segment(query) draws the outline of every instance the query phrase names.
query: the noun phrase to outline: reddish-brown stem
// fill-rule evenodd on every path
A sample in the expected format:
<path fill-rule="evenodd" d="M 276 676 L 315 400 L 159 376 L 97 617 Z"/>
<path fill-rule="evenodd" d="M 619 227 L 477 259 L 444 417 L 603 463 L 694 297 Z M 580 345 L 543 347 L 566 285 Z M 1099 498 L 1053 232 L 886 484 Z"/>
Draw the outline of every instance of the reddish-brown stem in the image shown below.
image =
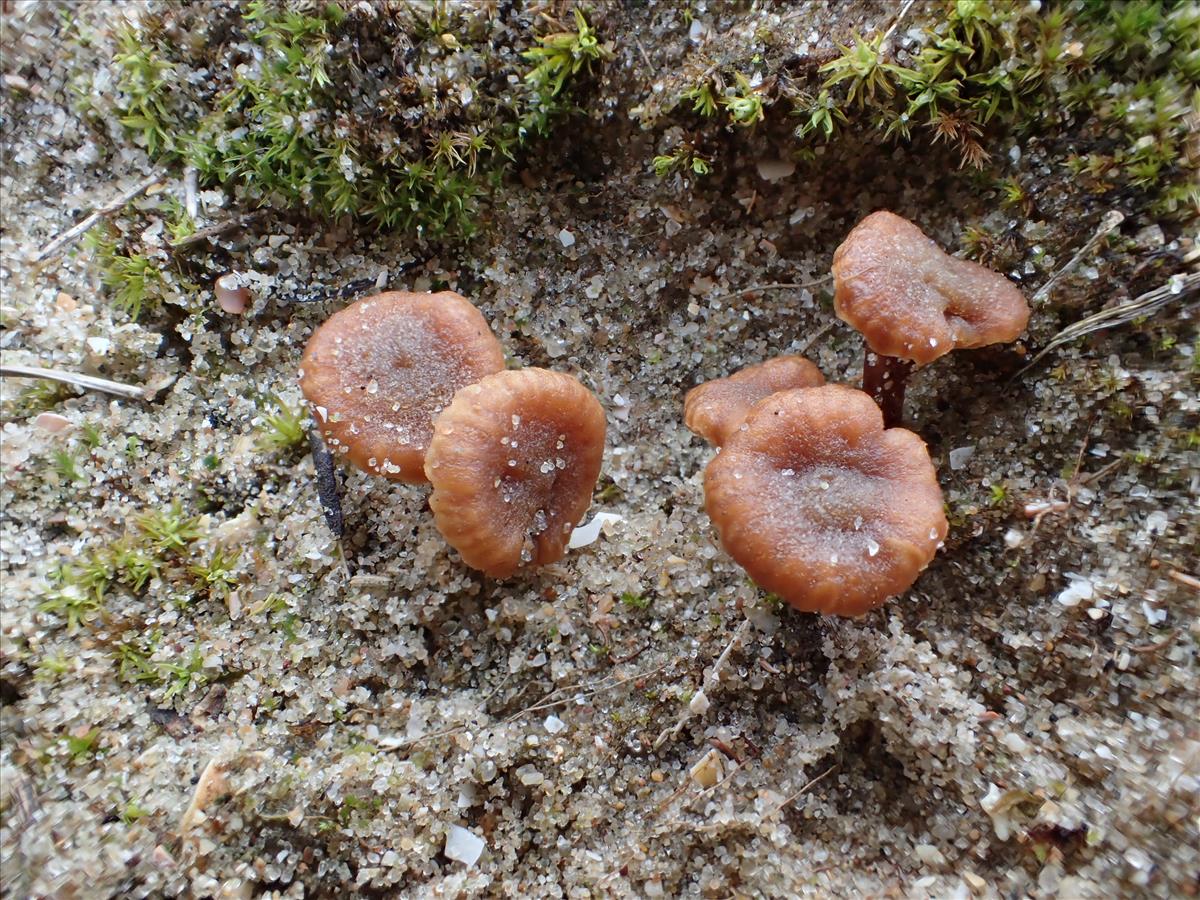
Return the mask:
<path fill-rule="evenodd" d="M 863 375 L 863 390 L 871 396 L 883 412 L 884 424 L 886 429 L 902 424 L 906 380 L 915 366 L 911 361 L 880 354 L 866 350 Z"/>

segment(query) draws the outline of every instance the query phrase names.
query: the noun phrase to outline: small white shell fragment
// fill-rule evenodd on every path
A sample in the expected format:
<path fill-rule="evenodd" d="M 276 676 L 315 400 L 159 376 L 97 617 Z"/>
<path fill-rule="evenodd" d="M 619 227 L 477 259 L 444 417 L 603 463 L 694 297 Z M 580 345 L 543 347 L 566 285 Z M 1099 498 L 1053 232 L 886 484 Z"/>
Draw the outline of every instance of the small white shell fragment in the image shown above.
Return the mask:
<path fill-rule="evenodd" d="M 791 176 L 796 170 L 795 163 L 787 160 L 775 159 L 760 159 L 757 163 L 757 170 L 760 177 L 769 182 L 776 182 Z"/>
<path fill-rule="evenodd" d="M 973 454 L 975 450 L 974 446 L 969 445 L 950 450 L 948 456 L 951 470 L 961 470 Z"/>
<path fill-rule="evenodd" d="M 566 723 L 554 715 L 548 715 L 544 721 L 543 725 L 546 731 L 551 734 L 558 734 L 567 729 Z"/>
<path fill-rule="evenodd" d="M 593 544 L 598 538 L 604 524 L 624 521 L 623 517 L 617 514 L 602 512 L 598 512 L 590 522 L 575 529 L 572 534 L 568 543 L 568 549 L 576 549 Z"/>
<path fill-rule="evenodd" d="M 1020 546 L 1024 539 L 1024 534 L 1020 529 L 1013 527 L 1007 530 L 1004 537 L 1004 541 L 1007 548 L 1014 549 Z"/>
<path fill-rule="evenodd" d="M 99 336 L 91 336 L 86 339 L 85 343 L 90 354 L 99 357 L 106 356 L 111 348 L 112 344 L 111 340 L 107 338 Z"/>
<path fill-rule="evenodd" d="M 444 853 L 450 859 L 462 863 L 468 867 L 472 867 L 478 860 L 482 853 L 485 846 L 484 840 L 465 828 L 452 824 L 447 832 Z"/>
<path fill-rule="evenodd" d="M 244 312 L 250 300 L 250 290 L 245 286 L 243 277 L 239 273 L 230 272 L 218 278 L 215 283 L 214 290 L 218 306 L 225 312 L 233 314 L 240 314 Z"/>
<path fill-rule="evenodd" d="M 708 788 L 717 784 L 723 776 L 724 772 L 723 755 L 713 747 L 699 761 L 692 766 L 689 773 L 693 781 L 703 788 Z"/>
<path fill-rule="evenodd" d="M 1081 576 L 1068 573 L 1069 585 L 1057 595 L 1057 602 L 1066 607 L 1076 607 L 1081 601 L 1093 599 L 1095 593 L 1093 584 Z"/>
<path fill-rule="evenodd" d="M 227 763 L 214 757 L 207 764 L 197 782 L 191 801 L 180 822 L 178 830 L 181 834 L 186 834 L 194 825 L 203 821 L 205 809 L 216 799 L 229 791 L 229 784 L 226 777 Z"/>
<path fill-rule="evenodd" d="M 628 400 L 618 393 L 613 396 L 613 406 L 612 413 L 613 417 L 619 421 L 628 421 L 631 410 L 631 406 Z"/>
<path fill-rule="evenodd" d="M 54 434 L 62 432 L 71 425 L 71 421 L 66 417 L 56 413 L 50 412 L 42 412 L 37 415 L 34 422 L 35 426 L 40 429 Z"/>
<path fill-rule="evenodd" d="M 692 714 L 700 716 L 705 714 L 710 707 L 710 703 L 704 691 L 699 689 L 694 695 L 689 703 L 689 710 Z"/>

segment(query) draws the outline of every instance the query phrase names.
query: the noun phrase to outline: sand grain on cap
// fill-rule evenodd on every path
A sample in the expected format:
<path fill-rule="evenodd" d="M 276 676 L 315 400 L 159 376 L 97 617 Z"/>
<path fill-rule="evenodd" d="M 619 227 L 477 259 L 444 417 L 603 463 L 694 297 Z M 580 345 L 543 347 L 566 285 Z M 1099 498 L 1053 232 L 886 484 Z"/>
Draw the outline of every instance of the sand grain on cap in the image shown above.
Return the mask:
<path fill-rule="evenodd" d="M 837 385 L 781 391 L 761 401 L 709 465 L 705 477 L 705 506 L 726 550 L 762 588 L 776 593 L 799 610 L 854 615 L 867 611 L 908 588 L 933 557 L 947 530 L 940 487 L 923 441 L 905 429 L 883 429 L 881 411 L 864 392 Z"/>
<path fill-rule="evenodd" d="M 362 299 L 333 315 L 312 334 L 301 362 L 301 387 L 331 452 L 364 470 L 396 480 L 424 482 L 423 460 L 432 434 L 434 417 L 451 401 L 457 390 L 505 367 L 504 352 L 481 313 L 467 300 L 454 292 L 429 293 L 390 292 Z"/>
<path fill-rule="evenodd" d="M 535 368 L 499 372 L 459 391 L 450 406 L 438 417 L 424 468 L 433 486 L 430 502 L 438 529 L 469 565 L 499 579 L 510 575 L 523 566 L 541 566 L 563 557 L 570 534 L 588 507 L 600 472 L 606 425 L 603 409 L 596 397 L 572 376 Z"/>
<path fill-rule="evenodd" d="M 824 377 L 814 364 L 801 356 L 789 355 L 776 357 L 740 370 L 729 376 L 713 380 L 692 388 L 685 397 L 684 406 L 685 425 L 693 432 L 715 446 L 722 446 L 733 431 L 740 427 L 754 405 L 771 394 L 791 388 L 820 386 L 825 383 Z"/>
<path fill-rule="evenodd" d="M 861 332 L 872 351 L 924 365 L 952 350 L 1015 340 L 1025 328 L 1031 312 L 1020 290 L 1003 276 L 976 263 L 950 256 L 911 222 L 888 211 L 878 211 L 861 220 L 835 252 L 832 267 L 835 280 L 835 311 L 840 318 Z"/>

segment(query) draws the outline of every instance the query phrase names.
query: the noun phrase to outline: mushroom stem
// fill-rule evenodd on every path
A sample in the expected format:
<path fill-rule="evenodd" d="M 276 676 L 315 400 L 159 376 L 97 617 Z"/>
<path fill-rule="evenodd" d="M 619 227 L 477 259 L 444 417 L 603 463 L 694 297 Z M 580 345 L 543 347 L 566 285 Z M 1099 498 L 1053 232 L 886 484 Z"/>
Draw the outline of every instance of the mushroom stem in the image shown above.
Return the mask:
<path fill-rule="evenodd" d="M 912 361 L 877 353 L 868 350 L 865 355 L 863 375 L 863 390 L 873 398 L 883 413 L 885 429 L 899 426 L 903 419 L 903 410 L 906 381 L 914 366 Z"/>

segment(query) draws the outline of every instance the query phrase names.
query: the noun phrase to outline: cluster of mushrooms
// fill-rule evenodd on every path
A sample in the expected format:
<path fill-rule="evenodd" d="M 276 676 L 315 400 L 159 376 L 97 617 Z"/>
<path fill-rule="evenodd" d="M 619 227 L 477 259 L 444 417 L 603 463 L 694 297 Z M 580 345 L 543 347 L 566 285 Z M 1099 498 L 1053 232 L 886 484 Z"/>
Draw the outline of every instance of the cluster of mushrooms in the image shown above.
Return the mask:
<path fill-rule="evenodd" d="M 867 347 L 862 390 L 827 383 L 814 364 L 798 356 L 778 357 L 692 389 L 685 399 L 685 425 L 719 450 L 704 472 L 705 507 L 725 549 L 763 589 L 774 592 L 798 610 L 859 616 L 910 587 L 933 558 L 947 532 L 942 495 L 926 445 L 916 434 L 900 427 L 905 379 L 913 367 L 927 364 L 952 350 L 1015 340 L 1026 326 L 1030 311 L 1022 293 L 1003 276 L 974 263 L 949 256 L 910 221 L 882 210 L 859 222 L 835 252 L 833 263 L 836 315 L 863 334 Z"/>
<path fill-rule="evenodd" d="M 332 316 L 312 334 L 301 360 L 300 383 L 326 447 L 336 456 L 365 471 L 394 480 L 433 485 L 429 502 L 437 528 L 469 565 L 497 578 L 507 577 L 521 567 L 547 564 L 562 558 L 573 529 L 587 509 L 600 469 L 607 423 L 596 396 L 570 375 L 537 368 L 506 370 L 503 350 L 480 311 L 458 293 L 390 292 L 361 299 Z"/>
<path fill-rule="evenodd" d="M 859 222 L 833 256 L 836 314 L 865 335 L 864 391 L 827 383 L 814 364 L 798 356 L 778 357 L 692 389 L 685 399 L 685 425 L 719 449 L 704 473 L 705 507 L 724 547 L 758 584 L 800 610 L 847 615 L 862 614 L 907 589 L 931 561 L 947 532 L 942 495 L 926 446 L 916 434 L 900 427 L 905 379 L 914 366 L 925 365 L 951 350 L 1013 340 L 1024 330 L 1030 311 L 1021 292 L 998 273 L 948 255 L 909 221 L 883 210 Z M 538 368 L 506 369 L 503 350 L 480 311 L 459 294 L 391 292 L 367 297 L 336 313 L 313 333 L 303 355 L 299 382 L 329 451 L 364 471 L 399 481 L 431 483 L 430 503 L 436 526 L 467 564 L 497 578 L 559 560 L 587 508 L 601 469 L 606 417 L 595 395 L 569 375 Z"/>

